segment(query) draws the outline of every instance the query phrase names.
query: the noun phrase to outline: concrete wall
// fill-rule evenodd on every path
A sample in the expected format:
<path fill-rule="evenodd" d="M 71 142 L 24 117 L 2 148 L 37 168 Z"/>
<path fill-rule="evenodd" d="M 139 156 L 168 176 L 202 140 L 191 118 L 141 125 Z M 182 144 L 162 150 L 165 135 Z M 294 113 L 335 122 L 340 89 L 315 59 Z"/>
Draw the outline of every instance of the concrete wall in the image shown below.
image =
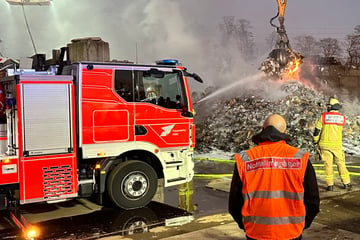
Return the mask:
<path fill-rule="evenodd" d="M 352 97 L 356 97 L 360 98 L 360 68 L 348 68 L 344 66 L 340 65 L 336 65 L 332 66 L 324 67 L 327 69 L 320 74 L 319 73 L 319 77 L 328 81 L 329 85 L 337 89 L 343 89 L 347 90 Z"/>
<path fill-rule="evenodd" d="M 357 70 L 351 70 L 347 73 L 345 73 L 339 77 L 338 82 L 339 87 L 346 89 L 350 92 L 349 93 L 355 96 L 360 97 L 360 69 L 355 69 Z"/>

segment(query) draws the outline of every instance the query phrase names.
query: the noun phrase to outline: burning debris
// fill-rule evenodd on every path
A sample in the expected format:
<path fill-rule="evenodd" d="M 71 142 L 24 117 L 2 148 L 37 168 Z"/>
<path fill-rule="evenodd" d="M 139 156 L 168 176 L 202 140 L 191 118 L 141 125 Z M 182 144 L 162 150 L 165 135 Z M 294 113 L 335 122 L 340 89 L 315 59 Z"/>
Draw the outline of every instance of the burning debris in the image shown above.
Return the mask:
<path fill-rule="evenodd" d="M 303 57 L 301 54 L 288 49 L 286 49 L 286 59 L 288 59 L 287 63 L 284 65 L 280 64 L 278 60 L 277 60 L 273 57 L 269 57 L 273 55 L 271 53 L 268 58 L 266 58 L 259 69 L 260 70 L 267 74 L 269 77 L 277 79 L 279 78 L 282 79 L 290 79 L 294 78 L 294 74 L 296 74 L 299 67 L 302 62 Z M 275 49 L 272 51 L 281 50 L 279 49 Z"/>
<path fill-rule="evenodd" d="M 210 111 L 209 106 L 205 106 L 206 102 L 196 105 L 197 111 L 201 112 L 201 108 L 206 108 L 207 114 L 202 116 L 195 116 L 197 125 L 196 131 L 196 150 L 200 153 L 206 153 L 215 150 L 220 150 L 233 153 L 246 149 L 253 145 L 251 138 L 253 135 L 261 131 L 262 123 L 269 114 L 276 113 L 282 115 L 286 119 L 288 126 L 287 133 L 291 136 L 291 140 L 290 144 L 296 147 L 302 148 L 313 154 L 315 153 L 312 136 L 316 120 L 326 108 L 326 103 L 329 97 L 313 90 L 305 86 L 299 81 L 294 80 L 285 82 L 281 85 L 281 89 L 284 93 L 284 96 L 277 100 L 267 100 L 260 96 L 250 95 L 223 100 L 216 101 Z M 344 149 L 347 154 L 355 155 L 360 153 L 360 138 L 359 134 L 360 126 L 360 115 L 347 116 L 347 123 L 344 129 Z"/>

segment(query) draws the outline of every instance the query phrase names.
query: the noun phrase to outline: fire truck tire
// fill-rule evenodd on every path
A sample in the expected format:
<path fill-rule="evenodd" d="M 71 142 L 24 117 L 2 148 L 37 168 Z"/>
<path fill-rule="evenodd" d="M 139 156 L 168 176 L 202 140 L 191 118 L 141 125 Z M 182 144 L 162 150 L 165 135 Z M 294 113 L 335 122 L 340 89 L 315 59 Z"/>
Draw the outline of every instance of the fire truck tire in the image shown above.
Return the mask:
<path fill-rule="evenodd" d="M 116 166 L 111 172 L 107 181 L 107 189 L 110 200 L 117 206 L 124 209 L 130 209 L 139 208 L 147 205 L 152 199 L 157 189 L 157 175 L 154 169 L 148 164 L 144 162 L 136 160 L 131 160 L 122 163 Z"/>

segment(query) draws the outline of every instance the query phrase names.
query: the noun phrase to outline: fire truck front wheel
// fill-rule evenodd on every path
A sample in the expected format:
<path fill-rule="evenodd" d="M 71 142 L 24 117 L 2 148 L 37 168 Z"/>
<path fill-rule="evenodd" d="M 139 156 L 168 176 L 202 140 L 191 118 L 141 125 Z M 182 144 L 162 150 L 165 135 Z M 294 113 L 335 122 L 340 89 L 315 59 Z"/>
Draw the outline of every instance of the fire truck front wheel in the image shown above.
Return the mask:
<path fill-rule="evenodd" d="M 124 209 L 132 209 L 142 207 L 147 205 L 152 199 L 157 189 L 157 175 L 154 169 L 148 164 L 144 162 L 136 160 L 131 160 L 122 163 L 116 166 L 111 172 L 107 181 L 107 190 L 110 198 L 113 203 L 117 206 Z"/>

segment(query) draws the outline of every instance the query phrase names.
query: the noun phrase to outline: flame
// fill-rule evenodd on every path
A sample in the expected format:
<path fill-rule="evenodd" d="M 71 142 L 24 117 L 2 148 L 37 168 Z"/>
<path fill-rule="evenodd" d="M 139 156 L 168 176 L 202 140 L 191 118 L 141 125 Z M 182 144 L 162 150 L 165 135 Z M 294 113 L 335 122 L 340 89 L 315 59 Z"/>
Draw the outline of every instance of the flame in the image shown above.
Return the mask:
<path fill-rule="evenodd" d="M 301 62 L 302 62 L 300 58 L 296 58 L 292 60 L 287 64 L 285 71 L 283 72 L 282 79 L 285 80 L 298 80 L 299 78 L 299 71 Z"/>
<path fill-rule="evenodd" d="M 290 63 L 291 64 L 289 70 L 289 74 L 291 74 L 291 75 L 295 73 L 299 68 L 301 61 L 300 63 L 300 59 L 295 59 L 294 63 L 292 60 Z"/>

